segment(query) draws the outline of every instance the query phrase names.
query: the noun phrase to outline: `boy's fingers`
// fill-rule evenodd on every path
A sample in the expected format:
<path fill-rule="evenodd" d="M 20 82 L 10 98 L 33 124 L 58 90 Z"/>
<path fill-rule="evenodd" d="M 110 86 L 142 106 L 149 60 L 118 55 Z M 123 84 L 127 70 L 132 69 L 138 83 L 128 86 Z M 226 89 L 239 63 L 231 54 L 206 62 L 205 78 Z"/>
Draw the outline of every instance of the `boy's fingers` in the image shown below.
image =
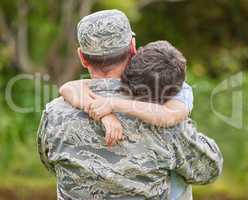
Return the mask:
<path fill-rule="evenodd" d="M 89 103 L 84 106 L 84 111 L 87 113 L 89 113 L 91 109 L 90 110 L 92 103 Z"/>
<path fill-rule="evenodd" d="M 122 129 L 119 127 L 117 127 L 116 130 L 116 139 L 118 142 L 121 138 L 122 133 Z"/>
<path fill-rule="evenodd" d="M 118 139 L 121 140 L 122 138 L 122 133 L 123 135 L 122 130 L 121 128 L 119 131 L 119 135 Z"/>
<path fill-rule="evenodd" d="M 116 142 L 118 142 L 120 133 L 119 129 L 117 127 L 116 132 L 115 138 Z"/>
<path fill-rule="evenodd" d="M 110 128 L 109 135 L 108 136 L 107 143 L 110 147 L 112 143 L 112 128 Z"/>
<path fill-rule="evenodd" d="M 89 109 L 88 114 L 91 118 L 92 116 L 92 111 L 93 110 Z"/>
<path fill-rule="evenodd" d="M 96 115 L 96 119 L 99 120 L 101 119 L 101 115 L 100 114 L 96 112 L 95 115 Z"/>
<path fill-rule="evenodd" d="M 105 140 L 106 144 L 109 145 L 110 135 L 110 128 L 109 125 L 106 129 Z"/>
<path fill-rule="evenodd" d="M 94 110 L 91 108 L 90 107 L 89 113 L 90 117 L 94 119 Z"/>
<path fill-rule="evenodd" d="M 123 129 L 121 125 L 120 130 L 120 137 L 122 138 L 123 133 Z"/>
<path fill-rule="evenodd" d="M 90 97 L 94 99 L 97 99 L 95 98 L 100 97 L 93 92 L 91 91 L 90 90 L 89 95 Z"/>
<path fill-rule="evenodd" d="M 93 119 L 96 121 L 98 121 L 97 118 L 96 114 L 93 110 L 92 115 Z"/>
<path fill-rule="evenodd" d="M 94 119 L 95 120 L 94 112 L 95 111 L 91 110 L 90 110 L 89 114 L 90 112 L 90 117 Z"/>
<path fill-rule="evenodd" d="M 117 133 L 115 129 L 114 139 L 113 140 L 113 145 L 117 143 L 118 139 L 118 131 Z"/>
<path fill-rule="evenodd" d="M 116 129 L 113 129 L 111 133 L 111 145 L 112 145 L 116 144 L 117 138 L 117 134 Z"/>
<path fill-rule="evenodd" d="M 93 115 L 93 110 L 92 103 L 89 107 L 89 112 L 88 113 L 91 118 Z"/>
<path fill-rule="evenodd" d="M 91 115 L 90 115 L 94 120 L 99 121 L 100 118 L 99 117 L 93 108 L 92 110 L 91 108 Z"/>
<path fill-rule="evenodd" d="M 84 108 L 84 112 L 89 113 L 89 106 L 85 106 Z"/>
<path fill-rule="evenodd" d="M 117 128 L 116 131 L 115 139 L 115 143 L 119 143 L 118 142 L 120 139 L 121 132 L 120 128 Z"/>
<path fill-rule="evenodd" d="M 110 145 L 112 146 L 114 144 L 115 140 L 114 136 L 113 133 L 114 135 L 113 130 L 110 135 Z"/>
<path fill-rule="evenodd" d="M 98 120 L 102 117 L 100 113 L 96 112 L 96 117 Z"/>

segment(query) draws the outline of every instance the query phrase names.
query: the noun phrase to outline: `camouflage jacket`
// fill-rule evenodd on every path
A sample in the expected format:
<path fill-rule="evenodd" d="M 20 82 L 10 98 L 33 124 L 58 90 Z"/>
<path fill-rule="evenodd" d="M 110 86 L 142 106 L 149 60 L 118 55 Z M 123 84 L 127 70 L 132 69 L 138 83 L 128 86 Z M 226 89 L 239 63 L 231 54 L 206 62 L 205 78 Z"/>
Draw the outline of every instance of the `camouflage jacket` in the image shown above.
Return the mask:
<path fill-rule="evenodd" d="M 216 179 L 221 173 L 223 160 L 222 156 L 215 142 L 204 135 L 197 132 L 190 120 L 188 120 L 172 128 L 159 128 L 147 124 L 135 118 L 129 117 L 120 113 L 116 113 L 124 128 L 124 132 L 126 139 L 119 144 L 110 148 L 106 146 L 104 138 L 105 132 L 101 124 L 90 119 L 86 113 L 74 108 L 59 97 L 48 104 L 44 110 L 38 133 L 38 147 L 40 156 L 42 161 L 47 168 L 56 174 L 57 180 L 57 189 L 58 199 L 62 200 L 77 199 L 88 200 L 107 199 L 134 199 L 169 200 L 171 193 L 171 170 L 182 177 L 187 184 L 204 184 L 209 183 Z M 122 95 L 120 91 L 120 81 L 113 79 L 100 79 L 92 81 L 91 86 L 92 90 L 98 94 L 116 96 L 124 98 L 129 98 Z"/>

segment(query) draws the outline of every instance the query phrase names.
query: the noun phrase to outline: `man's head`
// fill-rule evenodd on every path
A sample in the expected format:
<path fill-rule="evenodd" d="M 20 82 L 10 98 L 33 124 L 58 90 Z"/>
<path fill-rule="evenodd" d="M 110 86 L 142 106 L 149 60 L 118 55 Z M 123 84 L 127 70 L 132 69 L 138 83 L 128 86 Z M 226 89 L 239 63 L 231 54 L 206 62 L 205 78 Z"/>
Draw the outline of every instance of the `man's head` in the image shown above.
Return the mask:
<path fill-rule="evenodd" d="M 170 43 L 166 41 L 159 41 L 150 43 L 143 47 L 139 49 L 137 54 L 133 57 L 131 62 L 124 72 L 122 76 L 122 80 L 128 87 L 134 95 L 143 98 L 145 100 L 149 99 L 160 103 L 164 103 L 169 97 L 173 96 L 180 90 L 185 79 L 186 64 L 186 60 L 182 54 L 174 47 Z"/>
<path fill-rule="evenodd" d="M 120 77 L 132 55 L 132 54 L 136 53 L 135 45 L 135 41 L 133 37 L 133 33 L 130 26 L 128 19 L 125 14 L 120 11 L 116 10 L 105 10 L 98 12 L 94 13 L 83 18 L 78 24 L 77 29 L 77 33 L 78 41 L 80 45 L 78 52 L 80 59 L 83 65 L 89 70 L 90 74 L 94 77 Z"/>

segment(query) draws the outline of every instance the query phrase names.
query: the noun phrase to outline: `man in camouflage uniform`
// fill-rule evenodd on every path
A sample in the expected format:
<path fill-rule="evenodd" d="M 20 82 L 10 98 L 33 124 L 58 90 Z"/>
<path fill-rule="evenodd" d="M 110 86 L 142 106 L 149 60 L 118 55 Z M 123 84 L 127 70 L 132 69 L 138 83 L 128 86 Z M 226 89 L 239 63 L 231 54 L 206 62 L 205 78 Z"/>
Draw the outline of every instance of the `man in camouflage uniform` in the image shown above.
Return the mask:
<path fill-rule="evenodd" d="M 131 117 L 117 112 L 117 115 L 123 126 L 126 139 L 119 144 L 110 148 L 106 146 L 104 138 L 105 131 L 101 124 L 94 121 L 84 112 L 73 107 L 60 97 L 47 104 L 44 111 L 38 133 L 38 147 L 41 159 L 45 166 L 57 175 L 57 195 L 59 200 L 95 200 L 99 199 L 114 200 L 168 200 L 181 199 L 190 200 L 192 196 L 191 184 L 204 184 L 212 182 L 221 174 L 223 158 L 215 142 L 197 131 L 189 119 L 172 128 L 159 128 L 149 125 Z M 115 10 L 94 13 L 82 19 L 78 26 L 78 38 L 81 50 L 89 55 L 105 56 L 116 53 L 128 47 L 132 38 L 132 33 L 128 20 L 124 14 Z M 104 78 L 92 79 L 91 84 L 92 91 L 100 95 L 124 98 L 130 98 L 120 93 L 121 81 L 115 78 Z M 182 192 L 174 195 L 176 189 L 172 181 L 172 174 L 176 174 L 177 186 L 183 188 Z M 90 73 L 94 78 L 94 72 Z"/>

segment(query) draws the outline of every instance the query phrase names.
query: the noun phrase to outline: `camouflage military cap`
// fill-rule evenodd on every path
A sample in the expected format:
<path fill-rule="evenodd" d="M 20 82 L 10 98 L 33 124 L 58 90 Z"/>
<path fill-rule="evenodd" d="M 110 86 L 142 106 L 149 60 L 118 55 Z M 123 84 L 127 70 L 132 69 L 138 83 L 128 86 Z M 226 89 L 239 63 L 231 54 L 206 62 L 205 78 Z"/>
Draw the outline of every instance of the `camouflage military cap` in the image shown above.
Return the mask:
<path fill-rule="evenodd" d="M 114 53 L 117 53 L 129 47 L 132 37 L 133 33 L 128 19 L 126 15 L 122 12 L 118 10 L 105 10 L 96 12 L 85 17 L 81 19 L 77 26 L 77 37 L 81 48 L 84 53 L 90 55 L 96 55 L 100 56 L 105 55 L 110 55 Z"/>

